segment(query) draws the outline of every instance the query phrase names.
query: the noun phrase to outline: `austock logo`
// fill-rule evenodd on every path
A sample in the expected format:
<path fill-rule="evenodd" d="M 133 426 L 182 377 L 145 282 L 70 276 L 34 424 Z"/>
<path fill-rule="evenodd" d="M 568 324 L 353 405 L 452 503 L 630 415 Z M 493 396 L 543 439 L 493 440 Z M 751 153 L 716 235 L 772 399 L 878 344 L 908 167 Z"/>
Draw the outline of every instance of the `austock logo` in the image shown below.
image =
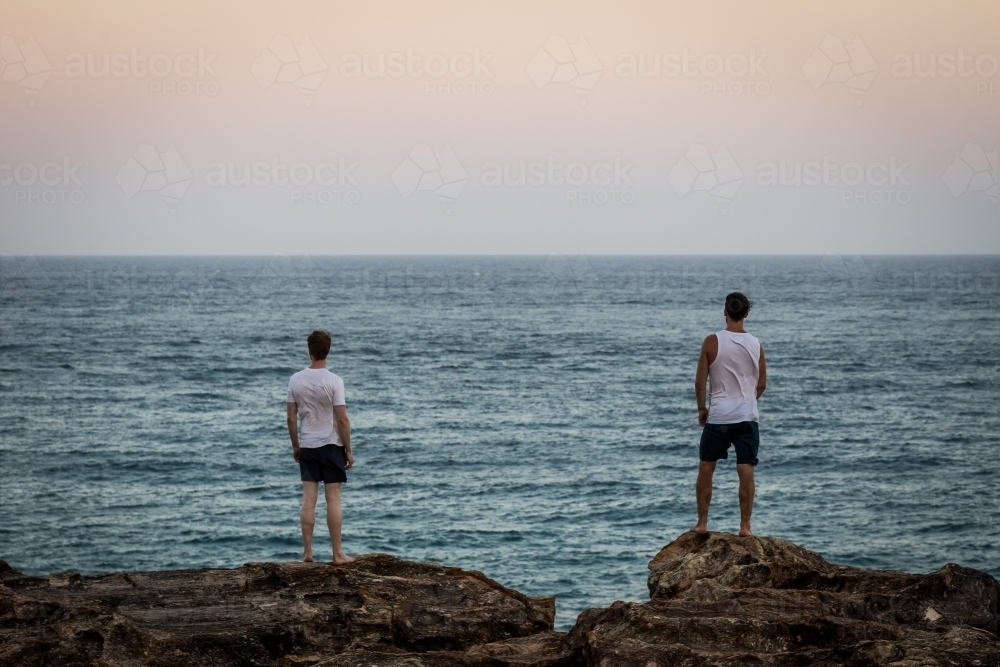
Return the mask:
<path fill-rule="evenodd" d="M 975 85 L 976 94 L 980 96 L 992 96 L 1000 93 L 1000 87 L 995 80 L 998 73 L 998 57 L 992 53 L 981 53 L 975 56 L 967 54 L 964 48 L 959 48 L 953 53 L 898 53 L 893 56 L 890 72 L 895 79 L 950 79 L 956 77 L 963 79 L 977 78 Z"/>
<path fill-rule="evenodd" d="M 165 201 L 171 204 L 178 203 L 185 194 L 193 179 L 193 175 L 184 162 L 175 147 L 171 144 L 166 151 L 161 153 L 153 145 L 142 143 L 117 174 L 116 181 L 129 199 L 141 192 L 155 192 L 161 195 Z M 170 214 L 176 213 L 176 208 L 170 208 Z"/>
<path fill-rule="evenodd" d="M 448 144 L 439 152 L 435 152 L 429 145 L 417 143 L 392 174 L 392 181 L 405 199 L 417 192 L 431 192 L 438 196 L 441 201 L 447 204 L 454 203 L 460 195 L 468 180 L 468 174 Z M 451 215 L 451 208 L 446 208 L 446 213 Z"/>
<path fill-rule="evenodd" d="M 713 154 L 702 144 L 692 144 L 685 153 L 672 168 L 668 175 L 668 181 L 678 197 L 682 198 L 693 192 L 708 192 L 721 206 L 721 214 L 725 215 L 744 178 L 743 174 L 724 144 Z"/>
<path fill-rule="evenodd" d="M 430 94 L 462 96 L 476 94 L 491 95 L 495 92 L 494 75 L 488 63 L 493 57 L 492 53 L 484 53 L 477 47 L 471 53 L 461 52 L 447 56 L 440 53 L 433 53 L 425 56 L 414 52 L 414 48 L 408 48 L 403 52 L 369 54 L 349 53 L 341 57 L 340 75 L 345 78 L 379 79 L 383 78 L 398 79 L 406 78 L 415 79 L 426 78 L 425 93 Z"/>
<path fill-rule="evenodd" d="M 910 184 L 905 172 L 911 163 L 898 160 L 896 156 L 890 156 L 888 160 L 867 162 L 851 161 L 840 163 L 834 161 L 827 155 L 820 160 L 785 162 L 764 161 L 758 164 L 755 179 L 756 184 L 761 187 L 840 187 L 841 202 L 847 204 L 908 204 L 911 200 Z"/>
<path fill-rule="evenodd" d="M 19 45 L 13 37 L 3 34 L 0 38 L 0 82 L 17 84 L 27 95 L 38 95 L 51 73 L 52 67 L 34 38 L 30 36 L 24 43 Z M 34 106 L 34 100 L 30 100 L 30 105 Z"/>
<path fill-rule="evenodd" d="M 562 303 L 576 298 L 587 289 L 591 289 L 600 285 L 599 275 L 588 258 L 583 255 L 572 257 L 559 254 L 550 254 L 531 271 L 526 274 L 528 282 L 526 292 L 529 301 L 537 306 L 546 306 L 555 303 Z"/>
<path fill-rule="evenodd" d="M 43 275 L 43 271 L 37 260 L 33 255 L 23 256 L 17 256 L 0 253 L 0 300 L 17 298 L 24 295 L 33 286 L 37 287 Z"/>
<path fill-rule="evenodd" d="M 246 161 L 211 161 L 206 168 L 205 184 L 211 187 L 271 187 L 284 188 L 290 186 L 290 203 L 311 204 L 354 204 L 360 202 L 360 193 L 354 173 L 358 166 L 358 162 L 348 160 L 344 157 L 313 163 L 305 161 L 285 162 L 273 157 L 268 160 Z"/>
<path fill-rule="evenodd" d="M 990 153 L 986 153 L 982 146 L 968 143 L 962 151 L 945 171 L 942 177 L 953 197 L 957 198 L 968 192 L 983 192 L 995 205 L 998 200 L 998 149 L 994 148 Z"/>
<path fill-rule="evenodd" d="M 802 70 L 813 89 L 816 90 L 828 83 L 845 85 L 857 98 L 856 105 L 861 106 L 862 102 L 860 98 L 869 88 L 878 72 L 878 65 L 858 35 L 850 44 L 845 44 L 841 38 L 828 34 L 810 57 L 805 61 Z"/>
<path fill-rule="evenodd" d="M 581 96 L 587 95 L 594 89 L 603 70 L 603 65 L 583 36 L 571 46 L 566 38 L 553 34 L 548 38 L 543 47 L 529 63 L 526 71 L 539 90 L 552 83 L 566 83 Z M 586 100 L 581 100 L 581 107 L 586 104 Z"/>
<path fill-rule="evenodd" d="M 549 155 L 545 160 L 538 160 L 515 162 L 487 162 L 482 165 L 480 181 L 484 187 L 541 187 L 564 188 L 566 195 L 566 204 L 630 204 L 636 201 L 635 184 L 628 174 L 634 163 L 624 162 L 620 156 L 587 164 L 580 161 L 562 162 Z"/>
<path fill-rule="evenodd" d="M 298 44 L 293 44 L 291 39 L 283 35 L 275 35 L 251 67 L 251 73 L 264 90 L 277 83 L 291 84 L 304 95 L 311 95 L 317 92 L 328 71 L 328 67 L 309 37 L 305 36 Z"/>
<path fill-rule="evenodd" d="M 827 253 L 818 264 L 813 278 L 821 289 L 832 295 L 837 294 L 853 294 L 872 287 L 875 279 L 874 274 L 866 260 L 858 254 L 847 258 L 842 256 Z"/>
<path fill-rule="evenodd" d="M 272 255 L 261 269 L 252 276 L 249 287 L 253 293 L 262 297 L 273 297 L 277 294 L 285 291 L 311 287 L 318 272 L 311 256 L 292 256 L 278 253 Z"/>
<path fill-rule="evenodd" d="M 135 47 L 128 52 L 106 53 L 73 53 L 66 56 L 64 72 L 68 78 L 114 79 L 145 79 L 151 76 L 150 93 L 170 96 L 217 95 L 220 89 L 213 63 L 219 54 L 207 52 L 203 47 L 194 52 L 184 52 L 175 56 L 165 53 L 143 54 Z"/>
<path fill-rule="evenodd" d="M 770 93 L 769 75 L 764 66 L 768 53 L 759 54 L 753 47 L 745 54 L 736 52 L 723 55 L 715 53 L 695 54 L 685 47 L 680 52 L 666 53 L 624 53 L 617 56 L 615 72 L 619 78 L 632 79 L 636 78 L 651 79 L 690 79 L 700 80 L 700 91 L 702 95 L 766 95 Z"/>

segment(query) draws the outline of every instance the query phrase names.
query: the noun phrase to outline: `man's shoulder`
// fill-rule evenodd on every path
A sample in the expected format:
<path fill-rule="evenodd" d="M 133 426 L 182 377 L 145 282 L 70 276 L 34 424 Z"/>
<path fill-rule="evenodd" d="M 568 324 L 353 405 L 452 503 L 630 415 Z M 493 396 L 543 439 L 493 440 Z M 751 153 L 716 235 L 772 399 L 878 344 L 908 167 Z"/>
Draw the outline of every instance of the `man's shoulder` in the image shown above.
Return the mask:
<path fill-rule="evenodd" d="M 305 368 L 293 374 L 290 379 L 290 383 L 326 384 L 327 383 L 343 384 L 342 378 L 338 375 L 326 369 L 317 369 Z"/>
<path fill-rule="evenodd" d="M 324 371 L 315 374 L 315 379 L 320 382 L 326 383 L 343 384 L 343 380 L 340 376 L 326 368 L 318 370 Z"/>

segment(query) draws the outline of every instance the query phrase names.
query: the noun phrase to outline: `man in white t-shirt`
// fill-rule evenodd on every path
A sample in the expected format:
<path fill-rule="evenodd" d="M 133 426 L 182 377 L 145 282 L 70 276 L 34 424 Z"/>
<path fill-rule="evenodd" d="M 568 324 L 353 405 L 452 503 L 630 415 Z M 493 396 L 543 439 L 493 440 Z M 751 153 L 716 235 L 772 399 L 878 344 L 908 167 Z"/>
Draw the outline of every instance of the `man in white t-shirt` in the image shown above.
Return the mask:
<path fill-rule="evenodd" d="M 354 462 L 350 439 L 350 423 L 346 409 L 344 384 L 341 378 L 327 370 L 326 361 L 332 342 L 328 332 L 316 330 L 306 338 L 312 364 L 290 378 L 286 400 L 288 432 L 291 440 L 293 457 L 299 464 L 303 489 L 303 500 L 300 517 L 304 549 L 303 562 L 313 562 L 312 541 L 319 484 L 323 481 L 327 508 L 327 521 L 333 549 L 333 563 L 339 565 L 355 560 L 343 552 L 341 541 L 342 512 L 340 502 L 340 488 Z"/>

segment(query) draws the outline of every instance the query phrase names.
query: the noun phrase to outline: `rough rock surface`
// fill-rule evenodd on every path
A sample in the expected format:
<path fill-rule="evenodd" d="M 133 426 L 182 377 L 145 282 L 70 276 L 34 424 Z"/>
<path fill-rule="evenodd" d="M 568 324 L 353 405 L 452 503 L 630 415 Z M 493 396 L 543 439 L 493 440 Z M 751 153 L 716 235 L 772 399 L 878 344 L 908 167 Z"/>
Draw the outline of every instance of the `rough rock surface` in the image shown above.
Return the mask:
<path fill-rule="evenodd" d="M 363 556 L 351 565 L 251 563 L 233 570 L 198 570 L 82 576 L 73 572 L 29 578 L 0 563 L 0 667 L 591 667 L 665 667 L 675 665 L 852 665 L 972 665 L 1000 667 L 997 581 L 984 573 L 950 564 L 928 575 L 869 571 L 833 565 L 811 552 L 782 540 L 715 533 L 705 536 L 686 533 L 664 548 L 650 563 L 650 601 L 584 611 L 569 634 L 553 632 L 554 602 L 551 598 L 529 598 L 476 573 L 378 555 Z"/>
<path fill-rule="evenodd" d="M 0 663 L 4 667 L 109 667 L 284 666 L 400 664 L 521 664 L 524 654 L 558 655 L 564 638 L 552 632 L 555 609 L 553 598 L 529 598 L 478 573 L 400 560 L 386 555 L 368 555 L 347 566 L 313 563 L 251 563 L 237 569 L 193 570 L 84 576 L 69 572 L 41 578 L 23 576 L 0 561 Z M 406 659 L 415 653 L 423 657 L 418 663 Z M 509 640 L 525 637 L 527 643 Z"/>
<path fill-rule="evenodd" d="M 997 636 L 998 582 L 985 573 L 951 564 L 924 576 L 891 571 L 871 571 L 832 565 L 815 553 L 774 538 L 742 537 L 719 533 L 703 536 L 688 532 L 664 548 L 649 564 L 650 603 L 616 603 L 606 610 L 588 610 L 581 615 L 570 636 L 586 664 L 618 667 L 660 665 L 907 665 L 1000 665 L 1000 641 Z"/>

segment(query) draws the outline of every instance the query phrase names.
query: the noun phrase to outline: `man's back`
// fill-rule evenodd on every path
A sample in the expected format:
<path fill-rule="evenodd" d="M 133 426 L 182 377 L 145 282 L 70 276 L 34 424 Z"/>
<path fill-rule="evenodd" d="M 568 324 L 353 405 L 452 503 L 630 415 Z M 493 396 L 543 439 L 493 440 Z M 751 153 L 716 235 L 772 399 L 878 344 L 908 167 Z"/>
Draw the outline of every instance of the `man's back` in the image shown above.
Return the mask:
<path fill-rule="evenodd" d="M 330 444 L 343 445 L 336 424 L 334 413 L 334 406 L 346 405 L 343 379 L 325 368 L 306 368 L 294 374 L 289 383 L 286 402 L 296 404 L 300 421 L 299 428 L 301 448 L 315 448 Z"/>
<path fill-rule="evenodd" d="M 723 329 L 715 334 L 717 341 L 717 352 L 708 369 L 711 389 L 708 422 L 714 424 L 732 424 L 747 421 L 758 421 L 757 390 L 759 375 L 760 344 L 757 338 L 746 332 L 739 333 Z"/>
<path fill-rule="evenodd" d="M 698 521 L 691 530 L 702 535 L 708 531 L 708 511 L 712 493 L 712 479 L 718 460 L 728 458 L 728 448 L 735 446 L 739 479 L 740 521 L 739 536 L 752 536 L 750 524 L 755 486 L 753 471 L 758 462 L 759 436 L 757 400 L 766 388 L 767 366 L 764 351 L 757 338 L 746 332 L 743 323 L 753 305 L 743 293 L 733 292 L 726 296 L 723 312 L 726 328 L 708 336 L 703 341 L 696 371 L 695 390 L 698 409 L 698 423 L 702 428 L 699 446 L 699 467 L 696 491 Z M 711 404 L 707 407 L 705 385 L 709 380 L 711 385 Z"/>

